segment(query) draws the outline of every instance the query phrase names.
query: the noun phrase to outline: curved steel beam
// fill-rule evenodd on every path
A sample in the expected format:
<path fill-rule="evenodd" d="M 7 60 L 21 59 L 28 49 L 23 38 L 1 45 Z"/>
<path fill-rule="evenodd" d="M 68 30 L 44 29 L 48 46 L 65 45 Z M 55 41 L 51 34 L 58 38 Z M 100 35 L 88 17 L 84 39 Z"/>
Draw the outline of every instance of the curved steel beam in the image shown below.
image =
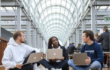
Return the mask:
<path fill-rule="evenodd" d="M 63 34 L 66 33 L 61 29 L 56 30 L 58 31 L 53 31 L 56 29 L 51 29 L 53 30 L 49 30 L 47 33 L 47 34 L 53 32 L 59 32 Z"/>
<path fill-rule="evenodd" d="M 48 24 L 48 22 L 54 21 L 53 20 L 59 20 L 62 21 L 62 22 L 67 23 L 63 20 L 59 18 L 59 19 L 58 18 L 53 18 L 47 21 L 47 22 L 45 22 L 46 24 Z M 70 23 L 70 21 L 68 21 Z M 44 23 L 44 22 L 43 22 Z M 44 25 L 45 25 L 45 24 Z"/>
<path fill-rule="evenodd" d="M 62 39 L 62 35 L 60 34 L 55 33 L 51 33 L 49 36 L 49 37 L 56 36 Z"/>
<path fill-rule="evenodd" d="M 53 33 L 49 34 L 50 37 L 52 35 L 55 36 L 57 35 L 61 37 L 65 36 L 59 33 L 51 32 Z"/>
<path fill-rule="evenodd" d="M 70 12 L 71 16 L 73 13 L 71 13 L 70 10 L 61 5 L 52 5 L 48 7 L 47 7 L 43 10 L 42 11 L 40 14 L 41 15 L 45 12 L 49 11 L 47 9 L 51 8 L 52 7 L 60 7 L 67 10 L 69 14 Z M 75 9 L 75 11 L 76 11 L 76 10 Z"/>
<path fill-rule="evenodd" d="M 68 19 L 64 14 L 58 13 L 52 13 L 48 15 L 43 19 L 44 20 L 40 23 L 42 23 L 49 17 L 56 14 L 61 15 L 67 19 L 69 21 L 72 19 Z"/>
<path fill-rule="evenodd" d="M 67 25 L 65 25 L 58 23 L 49 23 L 49 24 L 44 26 L 45 28 L 45 29 L 52 25 L 56 25 L 54 24 L 59 25 L 60 25 L 66 29 L 67 27 Z"/>
<path fill-rule="evenodd" d="M 52 27 L 54 28 L 56 27 L 56 28 L 60 27 L 58 28 L 64 30 L 66 29 L 63 27 L 61 27 L 54 25 L 56 26 L 53 26 L 55 27 L 51 26 L 47 28 L 46 31 L 50 31 L 48 30 L 52 29 Z"/>
<path fill-rule="evenodd" d="M 57 32 L 61 31 L 59 32 L 61 33 L 65 33 L 62 29 L 58 29 L 58 31 L 53 31 L 58 28 L 55 28 L 50 30 L 46 33 Z"/>

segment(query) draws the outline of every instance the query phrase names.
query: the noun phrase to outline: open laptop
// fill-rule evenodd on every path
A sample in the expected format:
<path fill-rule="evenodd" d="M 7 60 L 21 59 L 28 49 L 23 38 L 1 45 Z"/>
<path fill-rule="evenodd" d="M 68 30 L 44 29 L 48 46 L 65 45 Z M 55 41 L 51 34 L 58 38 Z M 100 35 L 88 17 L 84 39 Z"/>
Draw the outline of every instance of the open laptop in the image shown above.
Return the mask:
<path fill-rule="evenodd" d="M 39 53 L 34 53 L 30 54 L 30 55 L 26 63 L 22 65 L 30 64 L 28 63 L 34 63 L 40 61 L 41 57 L 43 57 L 43 52 L 37 52 Z"/>
<path fill-rule="evenodd" d="M 73 57 L 74 65 L 79 66 L 87 66 L 89 65 L 85 62 L 85 58 L 86 60 L 88 56 L 87 57 L 87 53 L 76 53 L 78 54 L 73 54 Z"/>
<path fill-rule="evenodd" d="M 62 59 L 63 58 L 63 54 L 61 53 L 63 52 L 62 49 L 47 49 L 47 59 L 56 59 L 54 58 Z"/>

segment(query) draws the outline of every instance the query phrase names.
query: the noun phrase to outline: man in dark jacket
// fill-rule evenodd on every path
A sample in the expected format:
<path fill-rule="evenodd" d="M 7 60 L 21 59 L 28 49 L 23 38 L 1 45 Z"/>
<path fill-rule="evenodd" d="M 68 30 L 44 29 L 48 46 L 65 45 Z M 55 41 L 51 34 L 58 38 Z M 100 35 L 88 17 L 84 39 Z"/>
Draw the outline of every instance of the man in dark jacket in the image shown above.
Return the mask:
<path fill-rule="evenodd" d="M 97 39 L 98 42 L 101 43 L 102 50 L 105 51 L 110 51 L 110 45 L 109 41 L 110 43 L 109 36 L 110 38 L 109 32 L 107 26 L 104 26 L 103 31 L 103 33 L 101 35 L 99 32 L 98 36 L 99 35 Z"/>
<path fill-rule="evenodd" d="M 77 50 L 73 44 L 71 44 L 70 48 L 69 46 L 68 54 L 73 54 L 75 49 L 76 50 Z"/>
<path fill-rule="evenodd" d="M 97 39 L 97 42 L 101 43 L 101 45 L 103 52 L 109 52 L 110 50 L 110 31 L 109 33 L 108 28 L 109 27 L 105 26 L 103 28 L 103 33 L 101 35 L 99 32 L 98 36 L 99 35 Z M 107 67 L 106 61 L 107 59 L 107 55 L 104 54 L 104 67 Z"/>

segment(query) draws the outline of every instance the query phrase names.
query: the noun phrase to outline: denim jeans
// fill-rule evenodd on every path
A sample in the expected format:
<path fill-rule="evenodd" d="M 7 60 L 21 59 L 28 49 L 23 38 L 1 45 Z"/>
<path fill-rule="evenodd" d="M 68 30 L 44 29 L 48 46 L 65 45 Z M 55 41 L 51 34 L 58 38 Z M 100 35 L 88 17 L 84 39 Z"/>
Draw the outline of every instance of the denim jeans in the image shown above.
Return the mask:
<path fill-rule="evenodd" d="M 80 67 L 82 66 L 75 66 L 73 60 L 74 59 L 69 59 L 68 64 L 70 66 L 76 70 L 90 70 L 88 69 L 95 70 L 101 70 L 101 66 L 100 62 L 96 61 L 95 61 L 91 64 L 88 66 L 82 67 L 84 66 Z"/>
<path fill-rule="evenodd" d="M 54 68 L 62 68 L 62 70 L 69 70 L 68 61 L 69 60 L 64 60 L 61 62 L 55 62 L 52 64 L 50 64 L 47 60 L 43 59 L 39 62 L 39 63 L 43 65 L 44 67 L 49 69 Z"/>

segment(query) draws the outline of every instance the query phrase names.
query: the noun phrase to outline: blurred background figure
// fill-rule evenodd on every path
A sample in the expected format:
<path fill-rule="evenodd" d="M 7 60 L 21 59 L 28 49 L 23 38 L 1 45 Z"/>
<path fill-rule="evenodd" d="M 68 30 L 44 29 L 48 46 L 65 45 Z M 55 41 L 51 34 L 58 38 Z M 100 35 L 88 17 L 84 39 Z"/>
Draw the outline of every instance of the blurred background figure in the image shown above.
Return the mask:
<path fill-rule="evenodd" d="M 103 33 L 102 34 L 98 33 L 98 35 L 97 42 L 101 43 L 101 45 L 103 52 L 109 52 L 110 51 L 109 47 L 110 49 L 110 42 L 109 44 L 110 40 L 109 41 L 110 34 L 109 36 L 110 32 L 108 31 L 108 27 L 106 26 L 104 26 L 103 29 Z M 104 67 L 107 67 L 107 63 L 106 65 L 107 60 L 107 56 L 108 55 L 104 54 Z"/>
<path fill-rule="evenodd" d="M 95 42 L 97 42 L 98 33 L 97 32 L 94 36 Z"/>

